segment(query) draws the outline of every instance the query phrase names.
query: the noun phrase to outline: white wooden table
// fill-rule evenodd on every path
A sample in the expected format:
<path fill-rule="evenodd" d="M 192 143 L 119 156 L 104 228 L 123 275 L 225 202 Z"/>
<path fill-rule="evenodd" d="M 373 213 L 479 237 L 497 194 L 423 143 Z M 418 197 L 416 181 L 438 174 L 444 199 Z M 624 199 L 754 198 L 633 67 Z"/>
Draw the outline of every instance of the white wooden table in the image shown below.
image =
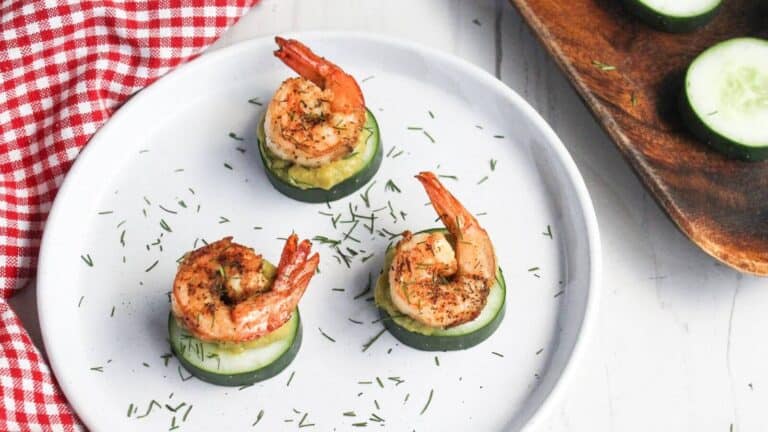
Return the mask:
<path fill-rule="evenodd" d="M 768 312 L 768 281 L 739 274 L 717 263 L 690 243 L 671 223 L 640 184 L 555 65 L 512 7 L 502 0 L 264 0 L 216 43 L 212 50 L 252 37 L 299 30 L 353 30 L 384 34 L 431 46 L 457 55 L 495 74 L 539 111 L 564 141 L 584 176 L 596 208 L 603 242 L 604 269 L 602 293 L 595 331 L 575 377 L 552 415 L 538 429 L 544 431 L 730 431 L 768 431 Z M 33 335 L 41 347 L 33 289 L 29 289 L 10 301 Z"/>

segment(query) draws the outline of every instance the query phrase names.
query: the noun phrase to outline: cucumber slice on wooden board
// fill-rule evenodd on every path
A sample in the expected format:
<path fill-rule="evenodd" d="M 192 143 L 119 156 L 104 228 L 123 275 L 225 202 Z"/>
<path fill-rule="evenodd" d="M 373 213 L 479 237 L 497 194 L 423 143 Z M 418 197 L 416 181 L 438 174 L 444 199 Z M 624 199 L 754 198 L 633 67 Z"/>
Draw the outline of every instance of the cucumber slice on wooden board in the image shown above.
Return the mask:
<path fill-rule="evenodd" d="M 194 376 L 204 381 L 223 386 L 241 386 L 265 380 L 278 374 L 290 364 L 300 349 L 302 337 L 302 327 L 298 308 L 289 321 L 275 331 L 256 340 L 240 345 L 211 343 L 198 340 L 179 325 L 174 316 L 170 313 L 168 324 L 171 349 L 184 368 Z"/>
<path fill-rule="evenodd" d="M 497 269 L 496 282 L 491 288 L 485 306 L 478 317 L 469 322 L 447 329 L 429 327 L 399 312 L 392 302 L 389 293 L 388 273 L 394 254 L 394 246 L 387 250 L 383 271 L 377 281 L 374 295 L 383 324 L 394 337 L 404 344 L 420 350 L 429 351 L 440 351 L 463 350 L 474 346 L 484 341 L 494 333 L 502 321 L 505 313 L 506 285 L 501 267 Z M 438 228 L 421 231 L 422 232 L 443 231 L 447 233 L 446 229 Z"/>
<path fill-rule="evenodd" d="M 313 184 L 302 183 L 291 177 L 285 166 L 291 163 L 275 158 L 267 149 L 265 145 L 266 139 L 263 119 L 260 123 L 258 132 L 259 150 L 266 174 L 271 184 L 282 194 L 299 201 L 313 203 L 320 203 L 334 201 L 349 195 L 358 190 L 374 177 L 380 166 L 383 159 L 383 148 L 378 124 L 373 114 L 366 108 L 366 122 L 361 139 L 367 140 L 361 155 L 363 162 L 362 167 L 352 174 L 339 179 L 334 185 L 328 188 L 319 187 Z"/>
<path fill-rule="evenodd" d="M 623 0 L 626 8 L 645 23 L 654 28 L 664 31 L 675 33 L 688 32 L 696 29 L 708 23 L 717 13 L 724 0 Z"/>
<path fill-rule="evenodd" d="M 702 52 L 690 65 L 686 73 L 681 102 L 682 116 L 689 129 L 701 140 L 729 156 L 754 161 L 768 158 L 768 40 L 753 38 L 737 38 L 718 43 Z"/>

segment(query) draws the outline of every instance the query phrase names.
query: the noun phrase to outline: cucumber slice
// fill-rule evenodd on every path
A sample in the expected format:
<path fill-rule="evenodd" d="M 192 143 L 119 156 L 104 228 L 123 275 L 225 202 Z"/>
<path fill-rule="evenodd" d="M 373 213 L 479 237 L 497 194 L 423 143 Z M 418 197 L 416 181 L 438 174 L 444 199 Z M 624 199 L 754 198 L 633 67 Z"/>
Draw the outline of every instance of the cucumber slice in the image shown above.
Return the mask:
<path fill-rule="evenodd" d="M 312 182 L 302 182 L 291 176 L 289 171 L 293 163 L 277 158 L 265 147 L 266 139 L 264 128 L 264 119 L 260 122 L 258 132 L 259 150 L 266 174 L 271 184 L 282 194 L 299 201 L 314 203 L 328 202 L 337 200 L 355 192 L 372 179 L 378 170 L 383 159 L 383 147 L 381 142 L 379 126 L 373 114 L 366 108 L 366 121 L 358 148 L 356 157 L 360 158 L 361 166 L 353 172 L 349 173 L 339 172 L 334 174 L 332 181 L 325 180 L 326 185 L 320 186 Z M 343 165 L 346 160 L 336 161 Z"/>
<path fill-rule="evenodd" d="M 702 52 L 688 67 L 681 99 L 682 116 L 689 129 L 700 139 L 716 149 L 730 156 L 748 160 L 762 160 L 768 158 L 768 40 L 753 38 L 737 38 L 718 43 Z"/>
<path fill-rule="evenodd" d="M 276 375 L 290 364 L 300 349 L 302 338 L 302 328 L 298 307 L 289 321 L 275 331 L 256 340 L 241 345 L 203 342 L 191 335 L 178 323 L 174 316 L 170 313 L 168 323 L 171 349 L 185 369 L 201 380 L 223 386 L 241 386 L 264 380 Z"/>
<path fill-rule="evenodd" d="M 722 4 L 722 0 L 624 0 L 625 7 L 648 25 L 659 30 L 675 33 L 692 31 L 708 23 L 717 13 Z"/>
<path fill-rule="evenodd" d="M 429 351 L 440 351 L 463 350 L 474 346 L 482 342 L 492 335 L 502 322 L 505 312 L 506 285 L 502 270 L 498 268 L 496 276 L 496 283 L 492 286 L 485 306 L 478 317 L 469 322 L 448 329 L 430 327 L 400 313 L 392 303 L 389 292 L 388 272 L 394 255 L 394 248 L 388 248 L 386 255 L 384 269 L 378 278 L 375 290 L 375 300 L 380 312 L 382 321 L 389 332 L 397 339 L 404 344 L 420 350 Z M 422 232 L 441 231 L 447 230 L 439 228 L 422 231 Z"/>

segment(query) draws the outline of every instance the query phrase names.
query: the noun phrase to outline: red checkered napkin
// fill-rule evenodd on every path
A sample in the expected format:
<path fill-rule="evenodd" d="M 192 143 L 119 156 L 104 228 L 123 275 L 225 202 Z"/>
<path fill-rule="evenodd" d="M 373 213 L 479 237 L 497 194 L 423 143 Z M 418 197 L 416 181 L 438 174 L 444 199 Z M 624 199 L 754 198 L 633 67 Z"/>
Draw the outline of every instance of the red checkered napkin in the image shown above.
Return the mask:
<path fill-rule="evenodd" d="M 69 407 L 37 350 L 5 300 L 24 285 L 33 276 L 43 226 L 54 196 L 72 162 L 91 136 L 129 96 L 183 62 L 198 54 L 249 9 L 258 0 L 168 0 L 120 1 L 0 0 L 0 180 L 0 431 L 55 430 L 82 430 L 83 426 Z"/>

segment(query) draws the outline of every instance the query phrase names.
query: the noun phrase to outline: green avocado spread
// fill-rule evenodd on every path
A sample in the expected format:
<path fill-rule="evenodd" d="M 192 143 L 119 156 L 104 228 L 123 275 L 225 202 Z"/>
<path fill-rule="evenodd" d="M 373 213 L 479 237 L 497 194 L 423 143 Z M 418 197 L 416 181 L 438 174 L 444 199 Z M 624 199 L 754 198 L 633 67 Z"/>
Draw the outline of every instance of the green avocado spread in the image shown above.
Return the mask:
<path fill-rule="evenodd" d="M 264 127 L 264 118 L 259 124 L 258 136 L 260 152 L 268 169 L 281 179 L 300 189 L 320 188 L 328 190 L 351 177 L 365 168 L 375 154 L 378 136 L 377 125 L 371 114 L 366 111 L 366 122 L 358 140 L 358 144 L 352 153 L 340 159 L 319 167 L 304 167 L 279 158 L 266 147 L 266 139 Z"/>
<path fill-rule="evenodd" d="M 459 335 L 473 331 L 481 327 L 495 315 L 503 304 L 506 290 L 501 270 L 497 269 L 496 282 L 490 291 L 486 306 L 481 313 L 475 320 L 447 329 L 429 326 L 418 321 L 404 314 L 396 307 L 391 298 L 389 280 L 389 271 L 395 252 L 395 246 L 387 248 L 383 269 L 377 280 L 374 290 L 374 298 L 376 305 L 388 315 L 385 319 L 391 319 L 399 326 L 410 332 L 430 336 L 450 336 Z M 454 245 L 454 238 L 443 229 L 437 229 L 445 232 L 447 240 Z"/>

